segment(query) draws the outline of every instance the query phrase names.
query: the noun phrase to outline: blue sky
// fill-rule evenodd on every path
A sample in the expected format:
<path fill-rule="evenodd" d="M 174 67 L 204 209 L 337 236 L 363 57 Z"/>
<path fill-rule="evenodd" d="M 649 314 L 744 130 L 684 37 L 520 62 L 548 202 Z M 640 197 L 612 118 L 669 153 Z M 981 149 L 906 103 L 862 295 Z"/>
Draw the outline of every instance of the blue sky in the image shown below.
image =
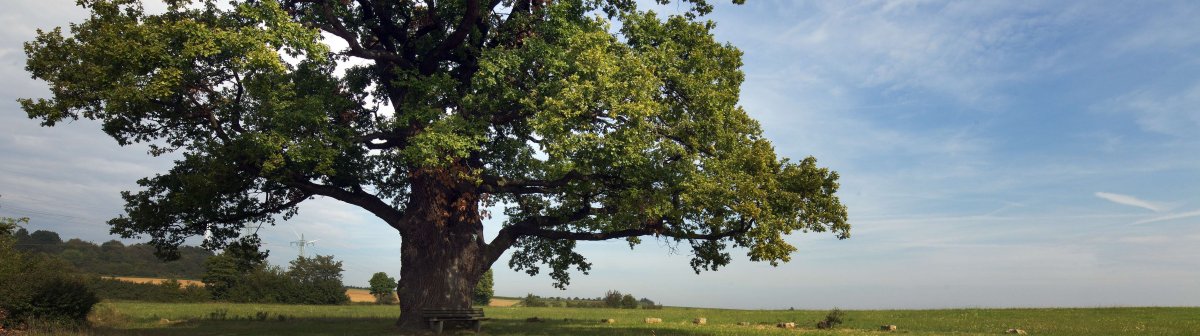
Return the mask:
<path fill-rule="evenodd" d="M 746 75 L 741 103 L 760 122 L 782 156 L 797 158 L 812 155 L 842 175 L 841 199 L 850 209 L 853 238 L 840 242 L 830 235 L 800 233 L 789 238 L 799 249 L 791 262 L 777 267 L 749 262 L 736 251 L 734 264 L 720 271 L 695 275 L 687 264 L 686 246 L 674 253 L 671 244 L 650 241 L 632 251 L 622 242 L 584 243 L 580 251 L 594 263 L 592 275 L 576 275 L 567 291 L 552 289 L 548 276 L 529 277 L 497 265 L 496 292 L 502 295 L 597 296 L 612 288 L 672 305 L 744 308 L 914 308 L 1051 306 L 1200 305 L 1200 120 L 1200 19 L 1200 4 L 1188 1 L 1097 2 L 935 1 L 873 1 L 865 2 L 755 1 L 740 7 L 721 2 L 713 15 L 717 37 L 743 49 Z M 30 229 L 47 229 L 97 242 L 111 239 L 103 222 L 122 211 L 118 191 L 135 188 L 134 180 L 167 169 L 171 163 L 147 157 L 142 147 L 119 147 L 92 122 L 84 121 L 47 129 L 24 117 L 14 99 L 46 95 L 45 85 L 28 79 L 20 43 L 33 37 L 33 29 L 63 26 L 84 16 L 69 1 L 15 1 L 0 18 L 0 142 L 0 216 L 33 216 Z M 289 244 L 294 230 L 319 240 L 310 251 L 335 255 L 346 262 L 346 283 L 364 285 L 372 272 L 398 273 L 398 237 L 367 213 L 325 199 L 305 203 L 295 220 L 263 229 L 274 263 L 284 263 L 297 253 Z M 487 226 L 494 233 L 499 220 Z"/>

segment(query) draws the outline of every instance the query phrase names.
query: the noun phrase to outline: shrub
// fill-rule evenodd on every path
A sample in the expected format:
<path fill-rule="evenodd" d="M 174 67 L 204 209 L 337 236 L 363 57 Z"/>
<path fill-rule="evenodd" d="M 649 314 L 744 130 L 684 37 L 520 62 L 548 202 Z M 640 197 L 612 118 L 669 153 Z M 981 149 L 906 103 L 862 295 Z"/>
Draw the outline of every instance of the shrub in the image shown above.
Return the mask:
<path fill-rule="evenodd" d="M 179 303 L 185 303 L 204 302 L 210 300 L 210 294 L 205 287 L 193 285 L 181 286 L 179 282 L 174 280 L 165 281 L 161 284 L 143 283 L 136 283 L 115 279 L 94 277 L 88 283 L 100 298 L 108 300 L 130 300 L 154 302 Z"/>
<path fill-rule="evenodd" d="M 824 320 L 818 322 L 817 327 L 819 329 L 831 329 L 836 328 L 836 326 L 843 323 L 844 312 L 837 308 L 833 308 L 826 316 Z"/>
<path fill-rule="evenodd" d="M 626 294 L 621 297 L 620 303 L 620 308 L 625 309 L 638 309 L 638 302 L 632 294 Z"/>
<path fill-rule="evenodd" d="M 9 236 L 0 236 L 0 309 L 6 311 L 8 316 L 2 321 L 0 327 L 11 328 L 22 325 L 29 326 L 41 325 L 54 327 L 79 325 L 85 323 L 87 314 L 99 300 L 86 282 L 69 272 L 71 268 L 62 260 L 42 255 L 25 254 L 14 250 L 13 239 Z"/>
<path fill-rule="evenodd" d="M 528 294 L 522 301 L 523 306 L 528 307 L 547 307 L 548 303 L 537 296 L 532 294 Z"/>
<path fill-rule="evenodd" d="M 83 322 L 94 305 L 99 302 L 99 299 L 83 280 L 72 277 L 55 277 L 40 285 L 31 301 L 32 315 L 44 319 L 66 321 Z"/>

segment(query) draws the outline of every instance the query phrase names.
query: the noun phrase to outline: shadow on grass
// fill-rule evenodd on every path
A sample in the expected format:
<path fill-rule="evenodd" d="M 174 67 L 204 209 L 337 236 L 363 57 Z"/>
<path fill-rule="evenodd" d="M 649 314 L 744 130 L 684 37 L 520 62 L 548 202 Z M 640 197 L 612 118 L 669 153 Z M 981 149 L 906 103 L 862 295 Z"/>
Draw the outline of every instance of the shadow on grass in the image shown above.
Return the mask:
<path fill-rule="evenodd" d="M 393 326 L 395 320 L 391 318 L 292 318 L 281 321 L 273 319 L 261 320 L 218 320 L 202 319 L 186 321 L 162 321 L 122 327 L 98 327 L 85 334 L 96 335 L 403 335 Z M 607 324 L 597 321 L 565 320 L 544 320 L 540 322 L 528 322 L 516 319 L 494 319 L 484 322 L 480 335 L 692 335 L 712 335 L 715 331 L 687 325 L 627 323 Z M 443 335 L 476 335 L 473 331 L 466 328 L 448 326 Z M 415 335 L 433 335 L 430 331 Z"/>

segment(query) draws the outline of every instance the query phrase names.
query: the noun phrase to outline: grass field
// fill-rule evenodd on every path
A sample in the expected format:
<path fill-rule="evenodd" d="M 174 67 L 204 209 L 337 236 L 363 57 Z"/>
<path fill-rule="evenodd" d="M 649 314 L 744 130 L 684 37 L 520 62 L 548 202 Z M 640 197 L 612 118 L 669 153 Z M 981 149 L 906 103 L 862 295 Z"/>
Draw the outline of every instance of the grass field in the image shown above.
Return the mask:
<path fill-rule="evenodd" d="M 1200 335 L 1200 308 L 975 309 L 846 311 L 846 323 L 834 331 L 814 330 L 813 325 L 825 315 L 826 311 L 764 311 L 676 308 L 649 310 L 489 307 L 484 310 L 493 320 L 484 323 L 484 335 L 880 335 L 879 326 L 885 324 L 899 325 L 898 335 L 999 335 L 1009 328 L 1023 328 L 1032 335 Z M 325 306 L 203 303 L 199 304 L 171 304 L 128 302 L 106 302 L 97 306 L 91 317 L 96 328 L 83 333 L 93 335 L 380 335 L 395 334 L 392 324 L 398 312 L 398 306 L 353 305 Z M 793 330 L 775 329 L 774 324 L 782 321 L 796 321 L 799 327 Z M 660 324 L 644 324 L 645 317 L 658 317 L 665 321 Z M 690 323 L 696 317 L 706 317 L 709 324 L 701 326 Z M 600 319 L 616 319 L 614 324 L 601 323 Z M 530 317 L 537 317 L 544 322 L 525 322 Z M 738 326 L 737 322 L 751 322 L 751 326 Z"/>

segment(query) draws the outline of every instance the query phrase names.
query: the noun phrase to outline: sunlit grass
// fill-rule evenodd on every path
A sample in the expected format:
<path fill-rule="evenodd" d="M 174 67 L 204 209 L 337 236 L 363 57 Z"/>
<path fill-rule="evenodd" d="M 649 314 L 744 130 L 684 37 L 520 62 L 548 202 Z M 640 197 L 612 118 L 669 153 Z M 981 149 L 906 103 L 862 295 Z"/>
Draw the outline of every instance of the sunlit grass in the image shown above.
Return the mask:
<path fill-rule="evenodd" d="M 493 320 L 484 323 L 483 333 L 490 335 L 820 335 L 880 335 L 879 325 L 892 324 L 899 326 L 898 334 L 915 335 L 997 335 L 1010 328 L 1024 329 L 1033 335 L 1200 335 L 1200 308 L 1125 308 L 872 310 L 846 311 L 846 323 L 832 331 L 815 330 L 815 323 L 826 315 L 826 311 L 800 310 L 761 311 L 687 308 L 667 308 L 660 310 L 498 307 L 489 307 L 484 310 Z M 373 335 L 396 334 L 392 325 L 398 313 L 398 306 L 351 305 L 333 306 L 203 303 L 175 304 L 130 302 L 105 302 L 93 314 L 95 328 L 88 334 L 113 335 Z M 798 329 L 786 330 L 774 327 L 776 322 L 797 322 Z M 644 323 L 646 317 L 660 317 L 665 322 L 658 324 Z M 707 325 L 693 325 L 692 320 L 698 317 L 707 318 Z M 615 319 L 617 323 L 602 323 L 601 319 Z M 535 316 L 542 322 L 526 322 Z M 749 321 L 749 326 L 737 325 Z"/>

